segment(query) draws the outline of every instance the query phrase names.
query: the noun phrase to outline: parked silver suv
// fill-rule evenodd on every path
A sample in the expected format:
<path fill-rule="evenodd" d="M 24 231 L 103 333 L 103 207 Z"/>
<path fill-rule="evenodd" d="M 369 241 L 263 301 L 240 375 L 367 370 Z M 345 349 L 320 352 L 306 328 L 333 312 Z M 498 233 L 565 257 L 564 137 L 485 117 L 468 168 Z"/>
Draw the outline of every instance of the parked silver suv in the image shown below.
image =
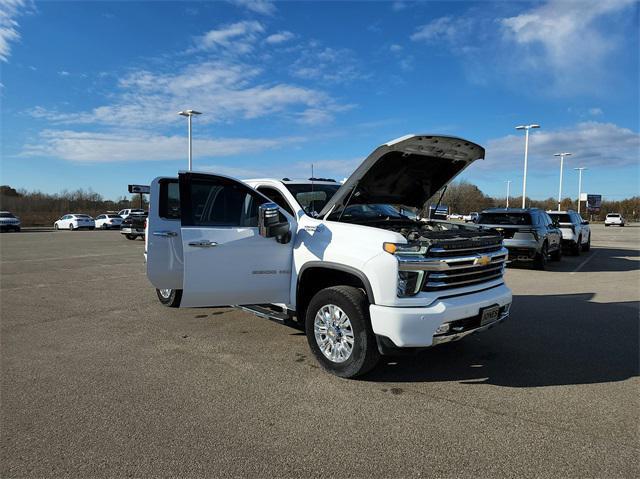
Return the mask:
<path fill-rule="evenodd" d="M 570 251 L 573 255 L 578 256 L 581 251 L 586 252 L 590 250 L 591 235 L 589 222 L 584 220 L 578 213 L 572 210 L 566 211 L 548 211 L 549 216 L 558 223 L 562 234 L 562 246 Z"/>
<path fill-rule="evenodd" d="M 545 211 L 536 208 L 520 209 L 493 208 L 481 212 L 476 223 L 482 228 L 490 228 L 502 233 L 504 246 L 509 250 L 509 261 L 514 262 L 532 262 L 536 269 L 544 270 L 549 256 L 552 260 L 559 261 L 562 256 L 562 248 L 561 244 L 562 236 L 560 230 Z"/>

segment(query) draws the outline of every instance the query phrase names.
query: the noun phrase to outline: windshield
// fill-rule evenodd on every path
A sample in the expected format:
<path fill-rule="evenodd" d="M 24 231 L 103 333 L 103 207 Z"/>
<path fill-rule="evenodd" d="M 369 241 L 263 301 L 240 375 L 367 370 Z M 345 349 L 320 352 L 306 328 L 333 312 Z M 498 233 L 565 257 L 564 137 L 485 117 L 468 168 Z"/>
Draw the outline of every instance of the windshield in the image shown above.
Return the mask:
<path fill-rule="evenodd" d="M 87 219 L 91 219 L 92 218 L 88 215 L 78 214 L 77 215 L 73 215 L 77 218 Z"/>
<path fill-rule="evenodd" d="M 315 217 L 323 208 L 340 187 L 339 183 L 334 185 L 305 183 L 303 184 L 285 184 L 287 188 L 296 199 L 307 215 Z"/>
<path fill-rule="evenodd" d="M 531 225 L 531 217 L 529 213 L 481 213 L 477 222 L 478 224 L 501 225 Z"/>
<path fill-rule="evenodd" d="M 548 214 L 552 217 L 551 218 L 556 220 L 560 223 L 572 223 L 572 220 L 569 214 L 550 213 Z"/>
<path fill-rule="evenodd" d="M 116 219 L 114 218 L 120 219 L 121 217 L 117 215 L 114 215 L 110 214 L 105 216 L 108 218 L 112 218 Z"/>
<path fill-rule="evenodd" d="M 409 217 L 403 214 L 394 206 L 387 204 L 358 204 L 347 206 L 341 215 L 342 210 L 333 212 L 328 218 L 330 220 L 336 220 L 339 218 L 344 221 L 352 220 L 359 221 L 389 219 L 408 219 Z"/>
<path fill-rule="evenodd" d="M 12 214 L 7 212 L 3 212 L 1 213 L 0 214 L 0 218 L 14 218 L 16 217 Z"/>

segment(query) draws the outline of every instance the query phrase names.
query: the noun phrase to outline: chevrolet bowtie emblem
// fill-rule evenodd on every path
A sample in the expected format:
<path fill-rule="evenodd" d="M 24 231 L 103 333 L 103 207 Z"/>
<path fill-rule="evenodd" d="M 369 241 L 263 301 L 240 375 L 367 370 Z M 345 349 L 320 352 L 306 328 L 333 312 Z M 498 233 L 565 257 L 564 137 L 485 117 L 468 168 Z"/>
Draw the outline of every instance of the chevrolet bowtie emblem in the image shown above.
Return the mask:
<path fill-rule="evenodd" d="M 474 265 L 479 265 L 483 266 L 487 265 L 491 262 L 491 258 L 489 256 L 485 255 L 477 257 L 474 261 Z"/>

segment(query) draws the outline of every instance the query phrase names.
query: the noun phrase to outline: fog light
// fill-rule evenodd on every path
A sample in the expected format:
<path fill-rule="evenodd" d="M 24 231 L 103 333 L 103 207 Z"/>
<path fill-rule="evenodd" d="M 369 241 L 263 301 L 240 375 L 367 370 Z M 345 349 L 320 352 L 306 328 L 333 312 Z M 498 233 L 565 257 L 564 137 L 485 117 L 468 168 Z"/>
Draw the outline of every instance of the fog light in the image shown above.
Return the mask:
<path fill-rule="evenodd" d="M 439 326 L 436 330 L 434 334 L 438 335 L 441 334 L 445 334 L 449 332 L 450 328 L 450 323 L 443 323 L 443 324 Z"/>
<path fill-rule="evenodd" d="M 397 288 L 397 297 L 405 297 L 417 294 L 420 288 L 424 272 L 406 271 L 398 271 Z"/>

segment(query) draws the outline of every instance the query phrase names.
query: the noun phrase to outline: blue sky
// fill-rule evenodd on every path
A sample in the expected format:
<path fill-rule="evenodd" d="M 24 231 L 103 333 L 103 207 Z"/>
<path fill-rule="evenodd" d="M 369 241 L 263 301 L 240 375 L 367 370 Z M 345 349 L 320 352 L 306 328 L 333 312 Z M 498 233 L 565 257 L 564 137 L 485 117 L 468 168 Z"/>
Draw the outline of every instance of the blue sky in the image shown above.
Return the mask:
<path fill-rule="evenodd" d="M 308 177 L 313 162 L 317 176 L 346 177 L 377 145 L 408 133 L 438 133 L 461 136 L 487 147 L 487 159 L 470 167 L 463 177 L 493 196 L 505 195 L 505 180 L 512 180 L 512 195 L 521 193 L 524 139 L 514 126 L 534 122 L 543 126 L 531 135 L 528 194 L 536 199 L 557 195 L 559 168 L 554 152 L 573 152 L 565 164 L 564 194 L 577 196 L 577 166 L 586 166 L 583 190 L 616 199 L 639 194 L 639 3 L 634 1 L 454 2 L 283 2 L 240 0 L 204 2 L 32 2 L 24 0 L 0 0 L 0 51 L 2 119 L 2 184 L 54 193 L 65 189 L 90 188 L 112 199 L 125 194 L 128 183 L 146 184 L 156 176 L 173 174 L 187 166 L 186 120 L 175 113 L 191 107 L 204 113 L 194 120 L 194 168 L 241 177 L 271 176 Z"/>

